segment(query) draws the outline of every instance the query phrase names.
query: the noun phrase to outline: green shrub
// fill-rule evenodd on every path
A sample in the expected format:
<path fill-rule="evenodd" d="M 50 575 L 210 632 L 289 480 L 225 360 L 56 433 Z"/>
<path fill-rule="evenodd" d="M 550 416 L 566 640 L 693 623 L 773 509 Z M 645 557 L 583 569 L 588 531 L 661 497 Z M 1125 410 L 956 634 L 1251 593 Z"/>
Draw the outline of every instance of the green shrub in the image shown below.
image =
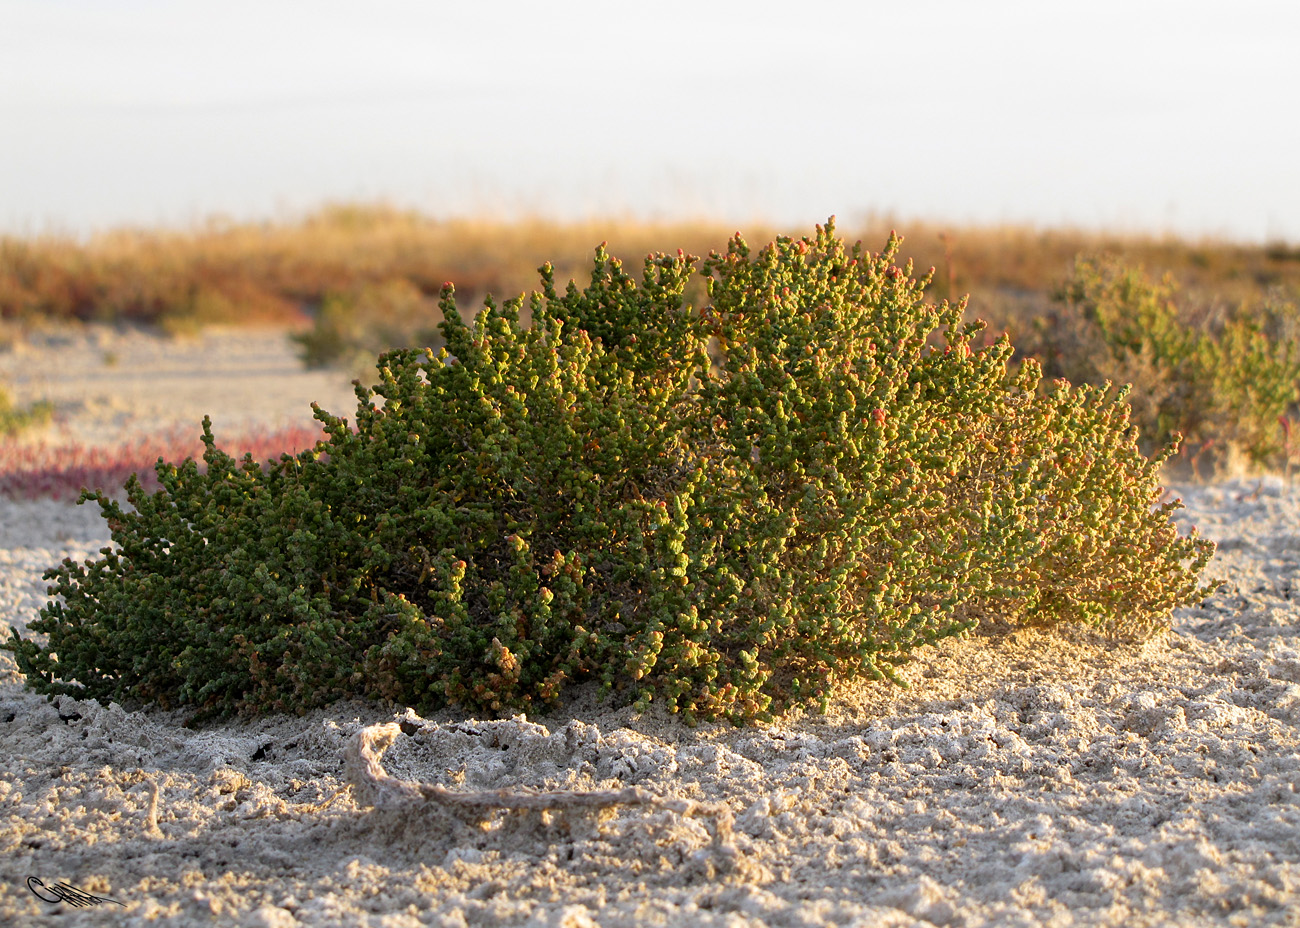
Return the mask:
<path fill-rule="evenodd" d="M 15 405 L 10 395 L 4 388 L 0 386 L 0 437 L 15 434 L 27 428 L 46 423 L 53 417 L 53 406 L 47 402 L 39 402 L 27 407 L 19 407 Z"/>
<path fill-rule="evenodd" d="M 896 238 L 879 256 L 842 246 L 829 223 L 808 240 L 782 238 L 754 255 L 740 238 L 703 262 L 709 302 L 697 311 L 681 297 L 698 261 L 685 255 L 648 257 L 639 283 L 599 249 L 589 287 L 556 291 L 548 265 L 526 329 L 518 323 L 524 299 L 486 305 L 468 328 L 445 291 L 442 352 L 398 350 L 381 358 L 381 383 L 359 391 L 356 427 L 317 409 L 329 437 L 313 450 L 263 465 L 223 454 L 204 423 L 205 464 L 159 465 L 160 492 L 128 491 L 134 512 L 96 494 L 115 541 L 100 560 L 51 569 L 53 599 L 30 626 L 48 642 L 14 638 L 7 645 L 38 692 L 196 707 L 201 714 L 307 709 L 350 694 L 391 699 L 423 710 L 451 703 L 486 711 L 528 710 L 556 700 L 567 682 L 594 678 L 642 706 L 655 699 L 692 716 L 760 718 L 785 705 L 822 700 L 837 681 L 891 677 L 914 649 L 990 621 L 1085 622 L 1113 635 L 1144 635 L 1166 623 L 1171 609 L 1204 596 L 1198 581 L 1213 544 L 1178 535 L 1156 481 L 1161 459 L 1139 454 L 1123 397 L 1061 383 L 1041 392 L 1033 362 L 1008 375 L 1009 343 L 971 350 L 979 325 L 961 326 L 962 306 L 924 304 L 922 282 L 894 264 Z"/>
<path fill-rule="evenodd" d="M 1077 383 L 1131 383 L 1134 420 L 1149 449 L 1171 442 L 1176 433 L 1185 437 L 1190 447 L 1212 449 L 1212 457 L 1220 463 L 1240 457 L 1259 467 L 1277 464 L 1286 437 L 1279 423 L 1300 398 L 1300 344 L 1296 339 L 1296 307 L 1276 298 L 1256 307 L 1241 306 L 1220 320 L 1189 321 L 1175 302 L 1176 291 L 1170 279 L 1152 284 L 1141 271 L 1107 259 L 1081 258 L 1057 295 L 1064 313 L 1048 323 L 1053 372 Z"/>
<path fill-rule="evenodd" d="M 309 331 L 293 336 L 301 347 L 303 361 L 310 367 L 337 366 L 373 375 L 375 357 L 381 353 L 396 348 L 439 342 L 434 316 L 435 305 L 406 279 L 392 279 L 379 284 L 363 284 L 348 291 L 331 293 L 325 297 Z"/>

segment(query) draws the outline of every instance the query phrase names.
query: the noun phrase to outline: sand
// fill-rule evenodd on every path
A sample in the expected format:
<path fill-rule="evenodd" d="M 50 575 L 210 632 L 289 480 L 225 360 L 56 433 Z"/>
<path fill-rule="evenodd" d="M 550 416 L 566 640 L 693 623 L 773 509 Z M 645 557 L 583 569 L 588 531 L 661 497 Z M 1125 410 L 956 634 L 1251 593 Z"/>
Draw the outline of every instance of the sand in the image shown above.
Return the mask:
<path fill-rule="evenodd" d="M 1300 491 L 1268 478 L 1175 488 L 1189 506 L 1178 518 L 1221 543 L 1212 570 L 1226 585 L 1202 606 L 1178 611 L 1171 632 L 1141 646 L 1114 647 L 1082 631 L 977 635 L 927 650 L 903 671 L 910 688 L 871 684 L 844 690 L 824 715 L 793 715 L 768 726 L 699 725 L 653 711 L 639 716 L 582 688 L 551 716 L 492 720 L 449 711 L 423 719 L 401 706 L 343 703 L 309 715 L 183 727 L 183 715 L 25 693 L 10 655 L 0 653 L 0 924 L 527 926 L 1300 925 Z M 313 397 L 335 412 L 351 412 L 347 380 L 299 370 L 281 334 L 220 333 L 183 344 L 103 331 L 69 335 L 0 355 L 0 375 L 32 391 L 42 375 L 60 409 L 53 433 L 111 439 L 111 431 L 169 428 L 212 412 L 232 423 L 282 425 L 308 421 Z M 65 557 L 92 557 L 108 536 L 93 510 L 68 503 L 0 501 L 0 633 L 24 628 L 45 600 L 41 571 Z M 506 810 L 448 803 L 448 792 L 611 791 L 630 801 L 613 806 Z M 28 888 L 29 876 L 114 900 L 86 907 L 40 901 Z"/>

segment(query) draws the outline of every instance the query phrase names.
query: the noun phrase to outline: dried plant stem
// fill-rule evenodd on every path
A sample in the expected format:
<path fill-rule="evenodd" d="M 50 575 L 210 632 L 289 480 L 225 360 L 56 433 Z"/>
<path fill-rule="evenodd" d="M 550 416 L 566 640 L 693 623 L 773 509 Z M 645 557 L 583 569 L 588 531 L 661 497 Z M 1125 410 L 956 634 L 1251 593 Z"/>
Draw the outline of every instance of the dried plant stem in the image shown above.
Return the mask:
<path fill-rule="evenodd" d="M 147 833 L 152 837 L 164 837 L 158 825 L 159 802 L 161 789 L 156 775 L 149 780 L 150 795 L 147 813 Z"/>
<path fill-rule="evenodd" d="M 402 809 L 421 802 L 484 809 L 560 810 L 583 808 L 604 808 L 619 805 L 641 805 L 665 809 L 683 815 L 696 815 L 713 819 L 713 847 L 735 854 L 731 841 L 733 816 L 729 807 L 721 803 L 706 803 L 684 798 L 662 797 L 637 786 L 608 790 L 574 791 L 535 791 L 526 789 L 465 792 L 450 790 L 440 784 L 412 782 L 391 777 L 382 766 L 381 757 L 402 732 L 398 723 L 388 723 L 363 728 L 355 734 L 345 753 L 345 778 L 352 788 L 354 799 L 360 807 Z"/>

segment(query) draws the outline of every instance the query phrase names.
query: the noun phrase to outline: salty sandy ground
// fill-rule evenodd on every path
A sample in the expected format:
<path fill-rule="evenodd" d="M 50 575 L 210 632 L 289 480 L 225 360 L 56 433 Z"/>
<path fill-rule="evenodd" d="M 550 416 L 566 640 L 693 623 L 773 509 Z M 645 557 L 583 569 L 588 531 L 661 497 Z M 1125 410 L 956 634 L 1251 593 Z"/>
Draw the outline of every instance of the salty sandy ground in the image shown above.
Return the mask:
<path fill-rule="evenodd" d="M 485 720 L 448 712 L 423 720 L 397 706 L 345 704 L 309 715 L 183 728 L 183 715 L 37 697 L 25 691 L 9 654 L 0 657 L 0 923 L 18 925 L 541 925 L 896 926 L 931 925 L 1300 925 L 1300 491 L 1269 478 L 1178 488 L 1189 507 L 1178 519 L 1221 542 L 1213 570 L 1227 582 L 1205 605 L 1177 613 L 1172 632 L 1140 647 L 1112 647 L 1081 632 L 977 636 L 931 649 L 905 669 L 910 690 L 875 684 L 845 691 L 826 715 L 793 716 L 768 727 L 685 726 L 673 717 L 612 707 L 583 691 L 548 718 Z M 273 335 L 226 333 L 183 344 L 101 332 L 0 354 L 0 371 L 24 396 L 47 395 L 61 407 L 55 432 L 106 441 L 125 431 L 196 422 L 205 411 L 232 423 L 279 425 L 308 421 L 311 398 L 335 412 L 351 412 L 350 387 L 335 376 L 299 372 L 288 344 Z M 391 776 L 455 789 L 625 789 L 725 806 L 733 820 L 730 834 L 717 816 L 644 805 L 565 811 L 459 812 L 419 799 L 371 809 L 366 791 L 346 789 L 345 757 L 363 727 L 398 720 L 403 727 L 382 761 Z M 66 556 L 92 557 L 108 538 L 94 511 L 67 503 L 0 501 L 0 632 L 23 628 L 44 601 L 43 570 Z M 40 901 L 26 886 L 29 876 L 118 901 L 84 908 Z"/>
<path fill-rule="evenodd" d="M 303 369 L 285 333 L 217 329 L 192 338 L 162 339 L 140 330 L 98 326 L 84 330 L 55 329 L 27 335 L 7 345 L 0 340 L 0 382 L 20 407 L 44 400 L 56 405 L 54 428 L 27 435 L 23 440 L 111 445 L 144 433 L 166 433 L 173 427 L 188 427 L 198 434 L 202 417 L 210 413 L 218 442 L 226 434 L 312 423 L 310 404 L 315 401 L 332 413 L 350 416 L 356 404 L 349 376 Z"/>

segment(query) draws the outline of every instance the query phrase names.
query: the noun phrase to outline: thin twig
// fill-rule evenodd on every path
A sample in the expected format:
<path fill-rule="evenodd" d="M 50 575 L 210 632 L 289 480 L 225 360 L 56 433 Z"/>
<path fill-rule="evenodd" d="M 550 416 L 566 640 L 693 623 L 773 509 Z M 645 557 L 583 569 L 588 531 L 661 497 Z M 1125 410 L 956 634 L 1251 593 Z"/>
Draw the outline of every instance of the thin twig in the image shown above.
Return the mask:
<path fill-rule="evenodd" d="M 157 775 L 149 779 L 150 793 L 149 804 L 147 812 L 147 833 L 152 837 L 164 837 L 158 825 L 159 802 L 161 789 Z"/>

